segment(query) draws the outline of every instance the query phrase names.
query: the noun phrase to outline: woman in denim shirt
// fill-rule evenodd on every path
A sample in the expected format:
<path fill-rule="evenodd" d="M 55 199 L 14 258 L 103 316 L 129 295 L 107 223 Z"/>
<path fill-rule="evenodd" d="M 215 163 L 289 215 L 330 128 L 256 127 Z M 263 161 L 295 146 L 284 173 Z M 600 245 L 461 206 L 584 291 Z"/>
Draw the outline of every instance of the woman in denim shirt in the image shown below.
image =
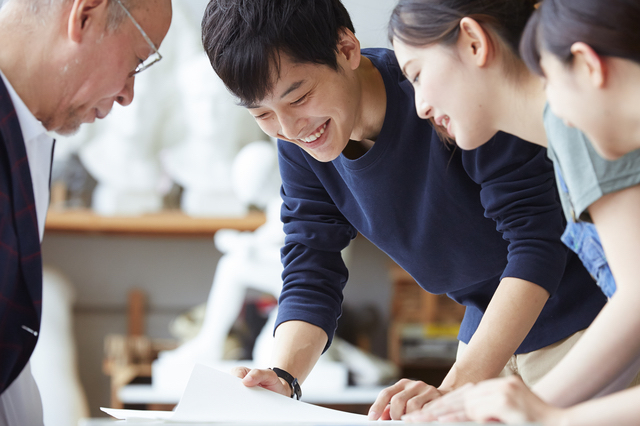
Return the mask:
<path fill-rule="evenodd" d="M 528 70 L 501 36 L 515 20 L 500 14 L 500 1 L 420 0 L 401 0 L 391 19 L 390 32 L 401 67 L 415 88 L 417 113 L 423 118 L 431 119 L 463 149 L 473 149 L 481 145 L 495 132 L 504 131 L 541 145 L 549 143 L 569 224 L 563 240 L 578 253 L 611 300 L 577 344 L 555 368 L 533 387 L 538 403 L 566 407 L 624 388 L 637 373 L 640 353 L 640 287 L 636 271 L 640 252 L 640 228 L 637 220 L 640 168 L 639 144 L 629 143 L 638 130 L 621 121 L 629 111 L 639 111 L 627 98 L 619 104 L 604 99 L 610 92 L 585 89 L 587 82 L 609 87 L 623 73 L 609 74 L 611 67 L 596 75 L 576 66 L 573 76 L 568 65 L 558 65 L 556 72 L 565 72 L 556 80 L 548 82 L 547 92 L 552 108 L 567 120 L 561 121 L 547 109 L 544 82 Z M 593 13 L 593 21 L 611 19 L 601 27 L 628 25 L 617 34 L 604 31 L 596 32 L 598 45 L 615 46 L 619 51 L 597 50 L 609 56 L 626 58 L 624 71 L 633 76 L 640 55 L 631 58 L 618 52 L 627 48 L 632 52 L 639 47 L 637 23 L 640 19 L 640 5 L 636 2 L 606 2 L 595 0 L 546 0 L 541 9 L 560 3 L 580 16 L 582 12 Z M 408 417 L 420 421 L 465 419 L 463 391 L 450 394 Z M 606 147 L 613 138 L 615 149 L 597 147 L 611 162 L 599 157 L 583 134 L 572 126 L 570 121 L 587 130 L 582 121 L 589 121 L 594 127 L 588 131 L 590 138 Z M 525 386 L 516 379 L 498 380 L 499 386 Z M 590 48 L 589 55 L 576 53 L 578 59 L 597 57 L 604 64 L 604 60 Z M 569 64 L 574 57 L 571 41 L 566 50 Z M 557 44 L 562 38 L 555 33 L 547 38 Z M 599 232 L 609 259 L 607 263 L 597 233 Z M 487 4 L 495 5 L 496 14 L 487 14 Z M 412 407 L 410 397 L 403 398 L 407 408 Z M 626 9 L 627 15 L 606 13 Z M 633 89 L 627 95 L 637 103 Z M 565 17 L 572 15 L 556 11 L 555 15 Z M 584 93 L 576 89 L 578 79 Z M 492 407 L 486 402 L 475 407 Z M 566 22 L 559 29 L 570 30 Z M 578 34 L 590 36 L 590 29 Z M 624 91 L 616 93 L 619 101 Z M 584 67 L 591 71 L 593 63 Z M 579 112 L 586 116 L 581 122 Z M 598 230 L 590 222 L 592 217 Z"/>
<path fill-rule="evenodd" d="M 584 134 L 575 128 L 569 127 L 546 107 L 545 112 L 545 126 L 549 139 L 548 155 L 553 161 L 563 207 L 567 220 L 567 227 L 562 239 L 565 244 L 578 254 L 585 266 L 596 280 L 606 296 L 611 299 L 616 290 L 616 284 L 590 213 L 592 205 L 607 203 L 607 198 L 603 199 L 605 195 L 632 188 L 640 184 L 640 150 L 635 150 L 618 159 L 612 161 L 602 158 L 596 151 Z"/>

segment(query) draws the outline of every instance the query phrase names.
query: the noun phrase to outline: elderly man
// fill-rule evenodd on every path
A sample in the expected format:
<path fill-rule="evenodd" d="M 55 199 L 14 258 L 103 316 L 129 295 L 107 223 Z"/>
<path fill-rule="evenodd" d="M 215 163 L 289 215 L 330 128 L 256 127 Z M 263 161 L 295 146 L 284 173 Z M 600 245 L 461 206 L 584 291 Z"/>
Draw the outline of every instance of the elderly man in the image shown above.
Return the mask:
<path fill-rule="evenodd" d="M 41 315 L 42 269 L 40 246 L 49 197 L 49 179 L 54 141 L 47 131 L 68 134 L 77 130 L 81 124 L 105 117 L 116 101 L 125 107 L 132 102 L 135 75 L 161 59 L 158 49 L 168 30 L 171 20 L 171 0 L 5 0 L 0 12 L 0 186 L 0 425 L 43 425 L 43 418 L 39 394 L 29 368 L 29 359 L 37 341 Z"/>

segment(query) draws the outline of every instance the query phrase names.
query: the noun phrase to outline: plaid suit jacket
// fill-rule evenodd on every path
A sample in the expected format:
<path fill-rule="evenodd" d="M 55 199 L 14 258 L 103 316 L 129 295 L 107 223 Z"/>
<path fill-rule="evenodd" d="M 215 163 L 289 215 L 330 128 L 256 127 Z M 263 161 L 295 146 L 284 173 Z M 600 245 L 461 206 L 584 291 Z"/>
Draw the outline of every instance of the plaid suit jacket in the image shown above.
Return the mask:
<path fill-rule="evenodd" d="M 42 295 L 42 265 L 38 227 L 31 177 L 23 138 L 17 115 L 4 83 L 0 77 L 0 394 L 15 380 L 30 358 L 36 343 L 40 328 Z"/>

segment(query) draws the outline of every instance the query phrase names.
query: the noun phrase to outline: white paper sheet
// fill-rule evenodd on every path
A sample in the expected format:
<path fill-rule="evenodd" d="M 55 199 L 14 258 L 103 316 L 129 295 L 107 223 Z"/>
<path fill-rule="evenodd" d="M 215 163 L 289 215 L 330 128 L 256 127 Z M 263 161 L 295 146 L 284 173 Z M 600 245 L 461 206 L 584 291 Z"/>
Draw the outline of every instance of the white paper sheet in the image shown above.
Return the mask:
<path fill-rule="evenodd" d="M 106 413 L 121 420 L 151 419 L 164 420 L 168 423 L 179 422 L 240 423 L 299 423 L 303 422 L 325 424 L 359 424 L 370 423 L 365 416 L 320 407 L 295 400 L 262 388 L 246 388 L 239 378 L 203 365 L 196 365 L 192 373 L 184 393 L 174 412 L 101 409 Z"/>
<path fill-rule="evenodd" d="M 163 411 L 141 410 L 117 409 L 101 407 L 100 409 L 107 414 L 119 420 L 169 420 L 174 413 L 173 411 Z"/>

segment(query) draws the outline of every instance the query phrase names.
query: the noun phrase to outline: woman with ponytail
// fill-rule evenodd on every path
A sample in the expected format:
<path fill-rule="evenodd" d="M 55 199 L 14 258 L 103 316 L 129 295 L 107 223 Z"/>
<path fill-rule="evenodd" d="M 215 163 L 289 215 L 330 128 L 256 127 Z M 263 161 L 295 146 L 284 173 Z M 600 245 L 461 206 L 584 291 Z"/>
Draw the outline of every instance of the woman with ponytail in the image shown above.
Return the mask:
<path fill-rule="evenodd" d="M 640 122 L 636 103 L 640 70 L 638 64 L 640 5 L 636 1 L 568 0 L 545 0 L 537 13 L 531 0 L 400 0 L 392 15 L 389 31 L 401 68 L 414 86 L 418 116 L 431 120 L 462 149 L 476 149 L 501 130 L 534 143 L 549 147 L 568 224 L 563 240 L 577 252 L 610 301 L 569 353 L 536 384 L 512 377 L 463 388 L 427 405 L 410 402 L 423 396 L 418 392 L 409 392 L 414 385 L 399 389 L 396 400 L 404 402 L 408 420 L 486 420 L 494 418 L 507 421 L 546 420 L 534 413 L 565 414 L 551 406 L 566 407 L 623 389 L 635 382 L 640 354 L 640 284 L 635 263 L 640 256 L 640 222 L 636 216 L 640 205 Z M 536 72 L 529 71 L 517 50 L 522 37 L 524 56 Z M 586 136 L 572 125 L 580 127 L 595 142 L 595 150 Z M 523 39 L 526 21 L 534 14 Z M 462 403 L 467 402 L 467 414 Z"/>

